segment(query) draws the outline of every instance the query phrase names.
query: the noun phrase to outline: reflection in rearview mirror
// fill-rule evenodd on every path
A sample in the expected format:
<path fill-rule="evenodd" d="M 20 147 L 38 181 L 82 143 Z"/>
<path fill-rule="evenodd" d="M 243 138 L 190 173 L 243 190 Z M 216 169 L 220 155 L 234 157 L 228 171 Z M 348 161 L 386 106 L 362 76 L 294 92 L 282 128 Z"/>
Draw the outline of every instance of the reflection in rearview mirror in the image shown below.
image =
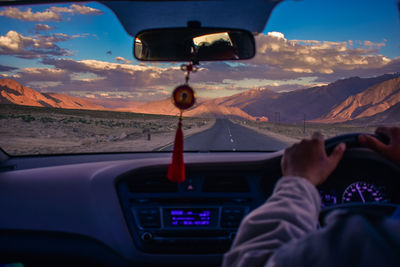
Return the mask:
<path fill-rule="evenodd" d="M 235 59 L 239 59 L 238 52 L 231 40 L 228 32 L 218 33 L 208 34 L 196 37 L 193 38 L 194 48 L 194 53 L 200 58 L 205 58 L 224 59 L 228 60 Z"/>
<path fill-rule="evenodd" d="M 144 31 L 138 34 L 135 39 L 134 46 L 134 54 L 137 59 L 147 61 L 203 61 L 249 59 L 255 55 L 255 44 L 253 35 L 250 32 L 242 30 L 235 30 L 204 28 L 174 28 L 172 29 L 163 29 Z"/>

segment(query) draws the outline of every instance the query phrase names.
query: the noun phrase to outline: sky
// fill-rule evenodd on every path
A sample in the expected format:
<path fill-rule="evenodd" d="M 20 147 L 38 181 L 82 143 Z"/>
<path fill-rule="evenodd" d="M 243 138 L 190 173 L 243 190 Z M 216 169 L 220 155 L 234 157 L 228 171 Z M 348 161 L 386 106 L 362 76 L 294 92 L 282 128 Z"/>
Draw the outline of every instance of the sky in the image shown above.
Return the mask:
<path fill-rule="evenodd" d="M 397 0 L 364 1 L 336 0 L 311 0 L 295 1 L 281 2 L 273 12 L 263 32 L 256 36 L 257 55 L 253 59 L 234 62 L 201 62 L 198 72 L 191 75 L 191 84 L 198 96 L 206 98 L 228 96 L 251 89 L 267 89 L 282 92 L 327 84 L 336 80 L 353 76 L 370 77 L 400 71 L 400 23 Z M 133 58 L 132 51 L 133 38 L 126 33 L 113 13 L 104 6 L 95 2 L 28 6 L 0 7 L 0 78 L 12 78 L 23 84 L 41 92 L 60 92 L 83 97 L 143 101 L 151 101 L 169 97 L 173 89 L 184 81 L 184 73 L 178 69 L 180 64 L 152 63 L 139 62 Z"/>

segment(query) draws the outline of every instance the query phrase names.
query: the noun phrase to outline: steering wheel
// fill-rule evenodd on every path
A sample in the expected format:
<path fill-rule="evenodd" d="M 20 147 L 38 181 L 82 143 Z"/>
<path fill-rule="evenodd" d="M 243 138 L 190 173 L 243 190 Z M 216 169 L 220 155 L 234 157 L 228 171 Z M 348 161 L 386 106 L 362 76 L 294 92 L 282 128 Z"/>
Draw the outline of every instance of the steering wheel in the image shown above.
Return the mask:
<path fill-rule="evenodd" d="M 345 213 L 352 214 L 356 213 L 371 218 L 376 217 L 387 216 L 391 216 L 398 206 L 399 205 L 387 203 L 369 203 L 365 204 L 359 203 L 352 203 L 350 204 L 341 204 L 330 207 L 324 208 L 320 213 L 320 221 L 321 225 L 324 225 L 325 219 L 332 211 L 341 210 Z M 328 156 L 338 144 L 342 143 L 346 144 L 347 149 L 356 148 L 363 147 L 358 140 L 358 137 L 362 134 L 370 135 L 376 138 L 380 141 L 385 144 L 389 144 L 389 138 L 384 135 L 371 134 L 363 133 L 349 133 L 351 134 L 346 134 L 327 139 L 325 142 L 325 148 Z M 400 174 L 400 168 L 394 164 L 392 165 L 398 169 L 398 173 Z"/>
<path fill-rule="evenodd" d="M 387 136 L 379 134 L 359 133 L 349 133 L 351 134 L 346 134 L 337 136 L 330 138 L 328 138 L 325 142 L 325 146 L 328 156 L 336 146 L 341 143 L 345 143 L 348 150 L 350 148 L 362 147 L 358 140 L 358 137 L 363 134 L 364 135 L 368 135 L 372 136 L 376 138 L 380 141 L 385 144 L 389 144 L 389 139 Z"/>

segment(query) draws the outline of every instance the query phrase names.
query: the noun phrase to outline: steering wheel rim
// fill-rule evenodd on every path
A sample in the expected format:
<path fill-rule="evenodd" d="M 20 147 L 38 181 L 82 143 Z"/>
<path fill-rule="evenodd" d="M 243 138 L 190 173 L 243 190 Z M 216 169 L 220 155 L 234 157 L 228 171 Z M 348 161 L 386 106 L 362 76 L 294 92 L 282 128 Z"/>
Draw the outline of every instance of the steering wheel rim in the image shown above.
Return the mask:
<path fill-rule="evenodd" d="M 362 147 L 362 146 L 357 138 L 361 135 L 369 135 L 373 137 L 374 137 L 380 141 L 385 144 L 389 144 L 390 141 L 388 137 L 384 135 L 379 134 L 361 133 L 348 133 L 350 134 L 345 134 L 326 139 L 325 144 L 325 148 L 327 152 L 328 156 L 330 154 L 337 145 L 341 143 L 345 143 L 347 148 L 349 148 Z"/>
<path fill-rule="evenodd" d="M 326 226 L 326 219 L 331 213 L 339 210 L 344 212 L 344 214 L 348 215 L 353 214 L 362 215 L 370 219 L 384 217 L 388 216 L 392 216 L 394 212 L 398 209 L 399 205 L 395 204 L 387 203 L 352 203 L 348 204 L 341 204 L 321 209 L 319 216 L 319 221 L 321 226 Z"/>

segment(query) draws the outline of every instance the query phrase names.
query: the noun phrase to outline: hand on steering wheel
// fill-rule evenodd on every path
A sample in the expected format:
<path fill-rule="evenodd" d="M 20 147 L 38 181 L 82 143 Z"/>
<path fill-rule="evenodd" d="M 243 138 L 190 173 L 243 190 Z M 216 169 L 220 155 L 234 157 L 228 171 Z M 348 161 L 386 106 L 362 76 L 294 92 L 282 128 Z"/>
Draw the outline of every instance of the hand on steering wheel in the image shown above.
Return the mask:
<path fill-rule="evenodd" d="M 324 141 L 322 134 L 315 132 L 311 140 L 304 140 L 286 149 L 281 162 L 281 166 L 283 175 L 300 176 L 305 178 L 315 185 L 323 183 L 336 167 L 343 155 L 345 149 L 353 147 L 367 147 L 379 153 L 390 160 L 400 165 L 400 127 L 386 128 L 388 127 L 381 127 L 376 130 L 376 135 L 362 134 L 357 133 L 341 135 Z"/>
<path fill-rule="evenodd" d="M 312 139 L 309 140 L 305 139 L 298 143 L 286 149 L 282 158 L 281 165 L 283 176 L 298 176 L 306 179 L 316 186 L 324 182 L 337 166 L 347 146 L 344 143 L 336 144 L 331 154 L 328 156 L 326 152 L 323 135 L 320 133 L 314 133 Z"/>
<path fill-rule="evenodd" d="M 358 134 L 360 133 L 345 134 L 324 140 L 322 135 L 318 133 L 314 133 L 312 140 L 304 140 L 286 149 L 281 160 L 281 167 L 283 175 L 299 176 L 309 180 L 312 184 L 317 185 L 323 183 L 336 167 L 343 156 L 345 149 L 347 148 L 368 147 L 396 162 L 400 165 L 400 128 L 378 128 L 375 135 L 371 134 Z M 343 205 L 336 205 L 322 209 L 320 215 L 320 221 L 321 225 L 325 225 L 325 217 L 332 211 L 338 209 L 345 209 L 352 213 L 359 213 L 368 216 L 390 216 L 397 207 L 397 204 L 385 203 L 352 203 Z"/>
<path fill-rule="evenodd" d="M 380 140 L 373 136 L 369 135 L 360 135 L 358 139 L 361 144 L 379 153 L 388 159 L 400 165 L 400 127 L 394 127 L 390 128 L 386 127 L 380 127 L 374 132 L 378 135 L 385 136 L 389 139 L 386 144 Z"/>

